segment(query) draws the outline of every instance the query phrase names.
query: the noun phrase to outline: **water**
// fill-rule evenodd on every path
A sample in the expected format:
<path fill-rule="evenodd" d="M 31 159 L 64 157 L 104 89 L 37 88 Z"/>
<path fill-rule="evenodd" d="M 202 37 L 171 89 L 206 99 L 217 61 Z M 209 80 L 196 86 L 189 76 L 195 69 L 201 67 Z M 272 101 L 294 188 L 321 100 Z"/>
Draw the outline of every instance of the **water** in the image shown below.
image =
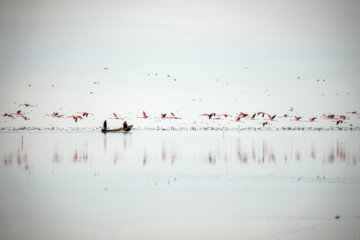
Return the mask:
<path fill-rule="evenodd" d="M 0 133 L 0 193 L 0 239 L 306 239 L 360 239 L 360 145 L 358 132 L 234 132 L 208 131 L 203 132 L 181 131 L 136 131 L 128 134 L 72 133 Z"/>

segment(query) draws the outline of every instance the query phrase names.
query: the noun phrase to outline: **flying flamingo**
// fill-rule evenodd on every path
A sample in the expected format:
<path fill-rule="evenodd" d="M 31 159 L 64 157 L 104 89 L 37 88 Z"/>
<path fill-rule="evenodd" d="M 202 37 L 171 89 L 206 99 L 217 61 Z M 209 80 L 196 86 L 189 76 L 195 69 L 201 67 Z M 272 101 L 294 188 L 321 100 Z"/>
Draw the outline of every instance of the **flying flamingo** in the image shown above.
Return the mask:
<path fill-rule="evenodd" d="M 51 114 L 47 114 L 44 116 L 50 116 L 56 118 L 61 118 L 65 116 L 63 115 L 59 115 L 59 113 L 58 112 L 54 112 Z"/>
<path fill-rule="evenodd" d="M 25 120 L 29 120 L 31 119 L 23 115 L 19 115 L 19 117 L 21 117 Z"/>
<path fill-rule="evenodd" d="M 170 118 L 175 119 L 183 119 L 180 117 L 176 117 L 174 113 L 171 112 L 172 117 Z"/>
<path fill-rule="evenodd" d="M 353 112 L 348 112 L 346 113 L 353 114 L 360 114 L 356 111 L 351 111 Z"/>
<path fill-rule="evenodd" d="M 117 120 L 122 119 L 124 119 L 119 117 L 118 118 L 117 114 L 113 113 L 113 115 L 114 117 L 110 119 L 119 119 Z"/>
<path fill-rule="evenodd" d="M 214 116 L 216 116 L 216 113 L 213 113 L 209 114 L 199 114 L 202 116 L 206 116 L 210 119 Z"/>
<path fill-rule="evenodd" d="M 88 117 L 88 115 L 94 115 L 94 114 L 86 112 L 76 112 L 82 114 L 83 117 Z"/>
<path fill-rule="evenodd" d="M 255 118 L 257 114 L 255 112 L 251 117 L 250 119 L 253 120 L 258 120 L 256 119 Z"/>
<path fill-rule="evenodd" d="M 20 111 L 22 110 L 18 110 L 16 113 L 16 115 L 20 116 L 25 115 Z"/>
<path fill-rule="evenodd" d="M 300 117 L 294 116 L 294 120 L 297 121 L 298 121 L 303 117 Z"/>
<path fill-rule="evenodd" d="M 344 120 L 348 117 L 347 116 L 343 115 L 340 115 L 339 118 Z"/>
<path fill-rule="evenodd" d="M 281 118 L 287 118 L 292 116 L 285 114 L 282 116 L 279 117 Z"/>
<path fill-rule="evenodd" d="M 11 114 L 10 114 L 4 113 L 6 114 L 1 115 L 5 117 L 9 117 L 13 119 L 14 119 L 14 116 Z"/>
<path fill-rule="evenodd" d="M 143 112 L 143 117 L 137 117 L 140 118 L 144 118 L 145 119 L 149 117 L 149 115 L 148 117 L 144 111 Z"/>
<path fill-rule="evenodd" d="M 276 115 L 276 114 L 272 116 L 268 114 L 269 120 L 272 121 L 275 119 Z"/>
<path fill-rule="evenodd" d="M 244 118 L 248 116 L 248 114 L 246 113 L 241 112 L 239 115 L 240 117 Z"/>
<path fill-rule="evenodd" d="M 262 115 L 263 118 L 266 113 L 264 112 L 258 112 L 257 115 Z"/>
<path fill-rule="evenodd" d="M 332 114 L 327 115 L 323 114 L 323 118 L 328 119 L 333 119 L 336 117 L 334 116 L 336 115 Z"/>
<path fill-rule="evenodd" d="M 36 107 L 37 105 L 38 104 L 34 105 L 33 105 L 25 103 L 26 104 L 20 104 L 19 107 L 21 106 L 30 107 Z"/>
<path fill-rule="evenodd" d="M 337 126 L 339 123 L 343 123 L 343 120 L 339 119 L 341 120 L 337 120 L 336 123 Z"/>
<path fill-rule="evenodd" d="M 225 114 L 221 114 L 217 116 L 224 116 L 225 118 L 230 117 L 231 117 L 231 115 Z"/>
<path fill-rule="evenodd" d="M 309 118 L 309 122 L 313 122 L 318 118 L 316 117 L 311 117 L 313 118 Z"/>
<path fill-rule="evenodd" d="M 77 119 L 82 119 L 82 116 L 80 115 L 73 115 L 68 117 L 69 118 L 74 118 L 72 119 L 76 122 L 79 120 Z"/>

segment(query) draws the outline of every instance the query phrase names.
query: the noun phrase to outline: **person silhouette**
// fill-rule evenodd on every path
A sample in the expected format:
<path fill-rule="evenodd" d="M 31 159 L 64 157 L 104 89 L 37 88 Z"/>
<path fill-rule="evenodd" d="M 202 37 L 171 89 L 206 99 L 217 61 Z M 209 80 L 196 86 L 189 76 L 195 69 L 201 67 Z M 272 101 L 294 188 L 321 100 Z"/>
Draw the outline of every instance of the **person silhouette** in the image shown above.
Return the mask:
<path fill-rule="evenodd" d="M 123 127 L 125 130 L 128 126 L 126 121 L 124 121 L 123 123 Z"/>

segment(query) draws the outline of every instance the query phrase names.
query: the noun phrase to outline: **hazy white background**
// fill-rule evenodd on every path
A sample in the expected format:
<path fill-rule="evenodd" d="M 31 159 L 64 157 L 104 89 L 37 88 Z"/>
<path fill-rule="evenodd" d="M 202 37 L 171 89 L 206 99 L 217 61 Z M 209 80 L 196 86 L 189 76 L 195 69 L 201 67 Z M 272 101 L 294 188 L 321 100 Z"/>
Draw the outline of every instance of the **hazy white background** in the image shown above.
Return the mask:
<path fill-rule="evenodd" d="M 308 114 L 337 113 L 359 110 L 360 98 L 358 93 L 360 89 L 360 1 L 174 1 L 8 1 L 0 0 L 0 114 L 17 111 L 20 103 L 39 104 L 27 115 L 32 119 L 26 124 L 45 125 L 49 122 L 43 115 L 55 111 L 71 115 L 79 111 L 88 111 L 96 114 L 95 126 L 114 112 L 134 118 L 144 110 L 152 116 L 165 112 L 175 112 L 188 119 L 193 119 L 203 112 L 229 113 L 262 111 L 283 114 L 292 106 L 299 112 Z M 22 118 L 10 121 L 3 118 L 0 122 L 1 126 L 25 124 Z M 65 124 L 76 124 L 69 120 Z M 101 83 L 94 85 L 94 81 Z"/>

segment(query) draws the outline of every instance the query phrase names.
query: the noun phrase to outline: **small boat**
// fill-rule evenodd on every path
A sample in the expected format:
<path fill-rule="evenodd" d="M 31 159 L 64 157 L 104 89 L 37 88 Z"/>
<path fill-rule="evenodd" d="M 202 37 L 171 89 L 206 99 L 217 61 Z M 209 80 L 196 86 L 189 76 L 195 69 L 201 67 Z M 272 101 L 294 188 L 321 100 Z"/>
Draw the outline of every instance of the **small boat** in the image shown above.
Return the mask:
<path fill-rule="evenodd" d="M 104 127 L 100 130 L 104 133 L 111 132 L 116 132 L 125 133 L 131 131 L 131 130 L 133 126 L 134 125 L 129 125 L 129 127 L 126 123 L 126 121 L 124 122 L 124 126 L 122 128 L 114 129 L 108 129 L 107 126 L 107 122 L 105 119 L 103 126 Z"/>
<path fill-rule="evenodd" d="M 133 126 L 134 125 L 129 125 L 129 126 L 125 128 L 121 127 L 123 128 L 113 129 L 106 129 L 102 128 L 101 130 L 103 133 L 112 132 L 116 132 L 125 133 L 131 131 L 131 130 Z"/>

